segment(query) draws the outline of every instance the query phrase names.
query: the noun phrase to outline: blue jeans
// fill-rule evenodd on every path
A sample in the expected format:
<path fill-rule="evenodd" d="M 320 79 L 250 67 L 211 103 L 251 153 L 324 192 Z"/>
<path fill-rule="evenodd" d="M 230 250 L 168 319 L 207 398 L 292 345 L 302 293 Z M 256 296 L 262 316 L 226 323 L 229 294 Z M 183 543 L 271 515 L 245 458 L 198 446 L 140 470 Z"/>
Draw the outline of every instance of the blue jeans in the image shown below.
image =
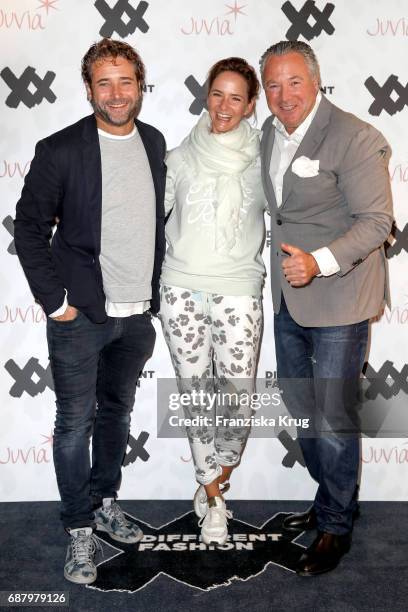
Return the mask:
<path fill-rule="evenodd" d="M 61 518 L 65 528 L 87 527 L 93 524 L 93 510 L 98 501 L 105 497 L 116 497 L 121 481 L 121 467 L 126 451 L 130 425 L 130 415 L 134 404 L 137 381 L 147 359 L 152 355 L 155 339 L 155 332 L 149 313 L 121 318 L 110 318 L 103 324 L 94 324 L 79 311 L 74 321 L 63 322 L 47 318 L 47 336 L 51 366 L 55 388 L 57 409 L 54 433 L 53 451 L 55 468 L 61 500 Z M 92 435 L 92 466 L 90 459 L 89 444 Z"/>
<path fill-rule="evenodd" d="M 312 433 L 299 433 L 299 440 L 308 471 L 318 484 L 314 505 L 319 531 L 342 535 L 352 530 L 352 516 L 357 504 L 357 488 L 360 454 L 360 442 L 356 426 L 351 428 L 353 434 L 346 436 L 340 434 L 348 423 L 355 423 L 353 416 L 353 403 L 357 394 L 360 375 L 363 366 L 368 337 L 368 321 L 350 325 L 321 327 L 302 327 L 293 320 L 282 297 L 281 309 L 274 322 L 277 363 L 277 374 L 283 394 L 283 399 L 289 411 L 296 417 L 310 417 L 312 424 Z M 345 414 L 349 411 L 350 418 Z"/>

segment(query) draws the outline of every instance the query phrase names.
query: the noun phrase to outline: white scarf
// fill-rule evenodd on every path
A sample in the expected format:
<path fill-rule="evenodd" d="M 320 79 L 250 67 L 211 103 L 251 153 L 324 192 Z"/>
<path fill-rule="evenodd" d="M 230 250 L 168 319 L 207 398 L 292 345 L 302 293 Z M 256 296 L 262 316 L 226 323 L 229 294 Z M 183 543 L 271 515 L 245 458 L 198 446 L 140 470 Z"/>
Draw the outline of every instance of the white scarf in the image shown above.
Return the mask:
<path fill-rule="evenodd" d="M 232 249 L 236 242 L 239 224 L 240 210 L 243 204 L 243 196 L 241 184 L 241 175 L 256 158 L 259 154 L 259 130 L 252 128 L 246 120 L 242 120 L 236 129 L 220 134 L 211 133 L 211 120 L 209 114 L 205 112 L 183 143 L 183 148 L 189 164 L 195 169 L 198 179 L 212 177 L 216 179 L 215 225 L 215 250 L 220 253 L 227 253 Z"/>

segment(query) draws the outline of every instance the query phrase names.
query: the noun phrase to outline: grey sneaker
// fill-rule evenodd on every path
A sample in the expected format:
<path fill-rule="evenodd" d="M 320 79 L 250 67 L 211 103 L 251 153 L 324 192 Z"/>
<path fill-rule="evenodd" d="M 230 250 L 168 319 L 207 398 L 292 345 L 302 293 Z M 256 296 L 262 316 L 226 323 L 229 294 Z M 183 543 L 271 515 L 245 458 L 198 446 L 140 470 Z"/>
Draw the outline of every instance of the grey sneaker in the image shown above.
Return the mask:
<path fill-rule="evenodd" d="M 101 548 L 99 542 L 93 534 L 91 527 L 84 528 L 72 529 L 69 531 L 71 538 L 70 544 L 68 546 L 64 569 L 64 577 L 71 582 L 82 584 L 89 584 L 95 582 L 97 575 L 97 570 L 94 562 L 94 558 L 96 550 Z"/>
<path fill-rule="evenodd" d="M 143 533 L 139 527 L 134 523 L 129 522 L 125 517 L 119 505 L 115 502 L 113 498 L 104 498 L 102 506 L 94 512 L 95 518 L 96 529 L 107 533 L 112 539 L 124 543 L 135 543 L 139 541 L 143 538 Z"/>

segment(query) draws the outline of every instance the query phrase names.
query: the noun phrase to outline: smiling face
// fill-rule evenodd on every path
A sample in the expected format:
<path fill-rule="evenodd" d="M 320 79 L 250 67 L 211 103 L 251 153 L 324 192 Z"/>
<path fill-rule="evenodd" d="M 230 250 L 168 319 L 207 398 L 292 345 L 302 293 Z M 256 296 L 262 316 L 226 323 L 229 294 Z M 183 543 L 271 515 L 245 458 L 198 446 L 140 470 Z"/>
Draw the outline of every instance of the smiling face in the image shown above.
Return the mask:
<path fill-rule="evenodd" d="M 133 129 L 135 117 L 139 111 L 141 99 L 140 87 L 136 77 L 133 63 L 126 59 L 119 56 L 98 61 L 92 65 L 92 80 L 91 85 L 86 85 L 88 96 L 94 110 L 98 127 L 107 132 L 118 135 L 124 135 L 130 133 Z"/>
<path fill-rule="evenodd" d="M 307 117 L 313 108 L 319 89 L 317 79 L 313 77 L 303 56 L 297 52 L 290 52 L 281 56 L 269 56 L 265 66 L 263 79 L 266 97 L 269 109 L 282 123 L 289 134 L 295 131 Z"/>
<path fill-rule="evenodd" d="M 212 127 L 211 131 L 215 133 L 224 133 L 232 130 L 236 128 L 245 116 L 250 116 L 254 107 L 255 99 L 248 101 L 248 86 L 246 80 L 241 74 L 231 71 L 223 71 L 214 80 L 209 91 L 207 99 L 207 107 L 212 123 Z"/>

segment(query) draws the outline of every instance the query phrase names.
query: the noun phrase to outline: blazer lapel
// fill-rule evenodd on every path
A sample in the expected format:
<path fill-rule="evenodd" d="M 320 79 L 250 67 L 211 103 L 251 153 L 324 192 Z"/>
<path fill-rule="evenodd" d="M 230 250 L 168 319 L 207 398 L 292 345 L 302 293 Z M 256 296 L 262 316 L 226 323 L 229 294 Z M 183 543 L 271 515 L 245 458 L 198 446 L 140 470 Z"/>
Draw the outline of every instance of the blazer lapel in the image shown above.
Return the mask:
<path fill-rule="evenodd" d="M 95 116 L 91 115 L 84 119 L 83 136 L 83 144 L 81 153 L 82 157 L 82 174 L 85 185 L 86 193 L 86 201 L 89 208 L 89 216 L 93 223 L 91 223 L 94 239 L 95 251 L 98 256 L 100 252 L 101 233 L 102 197 L 102 181 L 101 158 L 98 134 Z"/>
<path fill-rule="evenodd" d="M 330 118 L 331 108 L 331 104 L 323 95 L 321 101 L 314 118 L 310 126 L 300 144 L 290 164 L 283 177 L 282 202 L 282 207 L 284 206 L 291 192 L 297 176 L 292 172 L 292 165 L 295 160 L 301 156 L 305 156 L 312 160 L 317 152 L 320 145 L 326 134 Z"/>
<path fill-rule="evenodd" d="M 270 167 L 272 151 L 275 137 L 275 130 L 272 123 L 273 117 L 270 117 L 264 125 L 263 129 L 263 133 L 261 141 L 261 159 L 262 175 L 264 191 L 271 209 L 276 209 L 277 207 L 276 199 L 270 175 Z"/>

